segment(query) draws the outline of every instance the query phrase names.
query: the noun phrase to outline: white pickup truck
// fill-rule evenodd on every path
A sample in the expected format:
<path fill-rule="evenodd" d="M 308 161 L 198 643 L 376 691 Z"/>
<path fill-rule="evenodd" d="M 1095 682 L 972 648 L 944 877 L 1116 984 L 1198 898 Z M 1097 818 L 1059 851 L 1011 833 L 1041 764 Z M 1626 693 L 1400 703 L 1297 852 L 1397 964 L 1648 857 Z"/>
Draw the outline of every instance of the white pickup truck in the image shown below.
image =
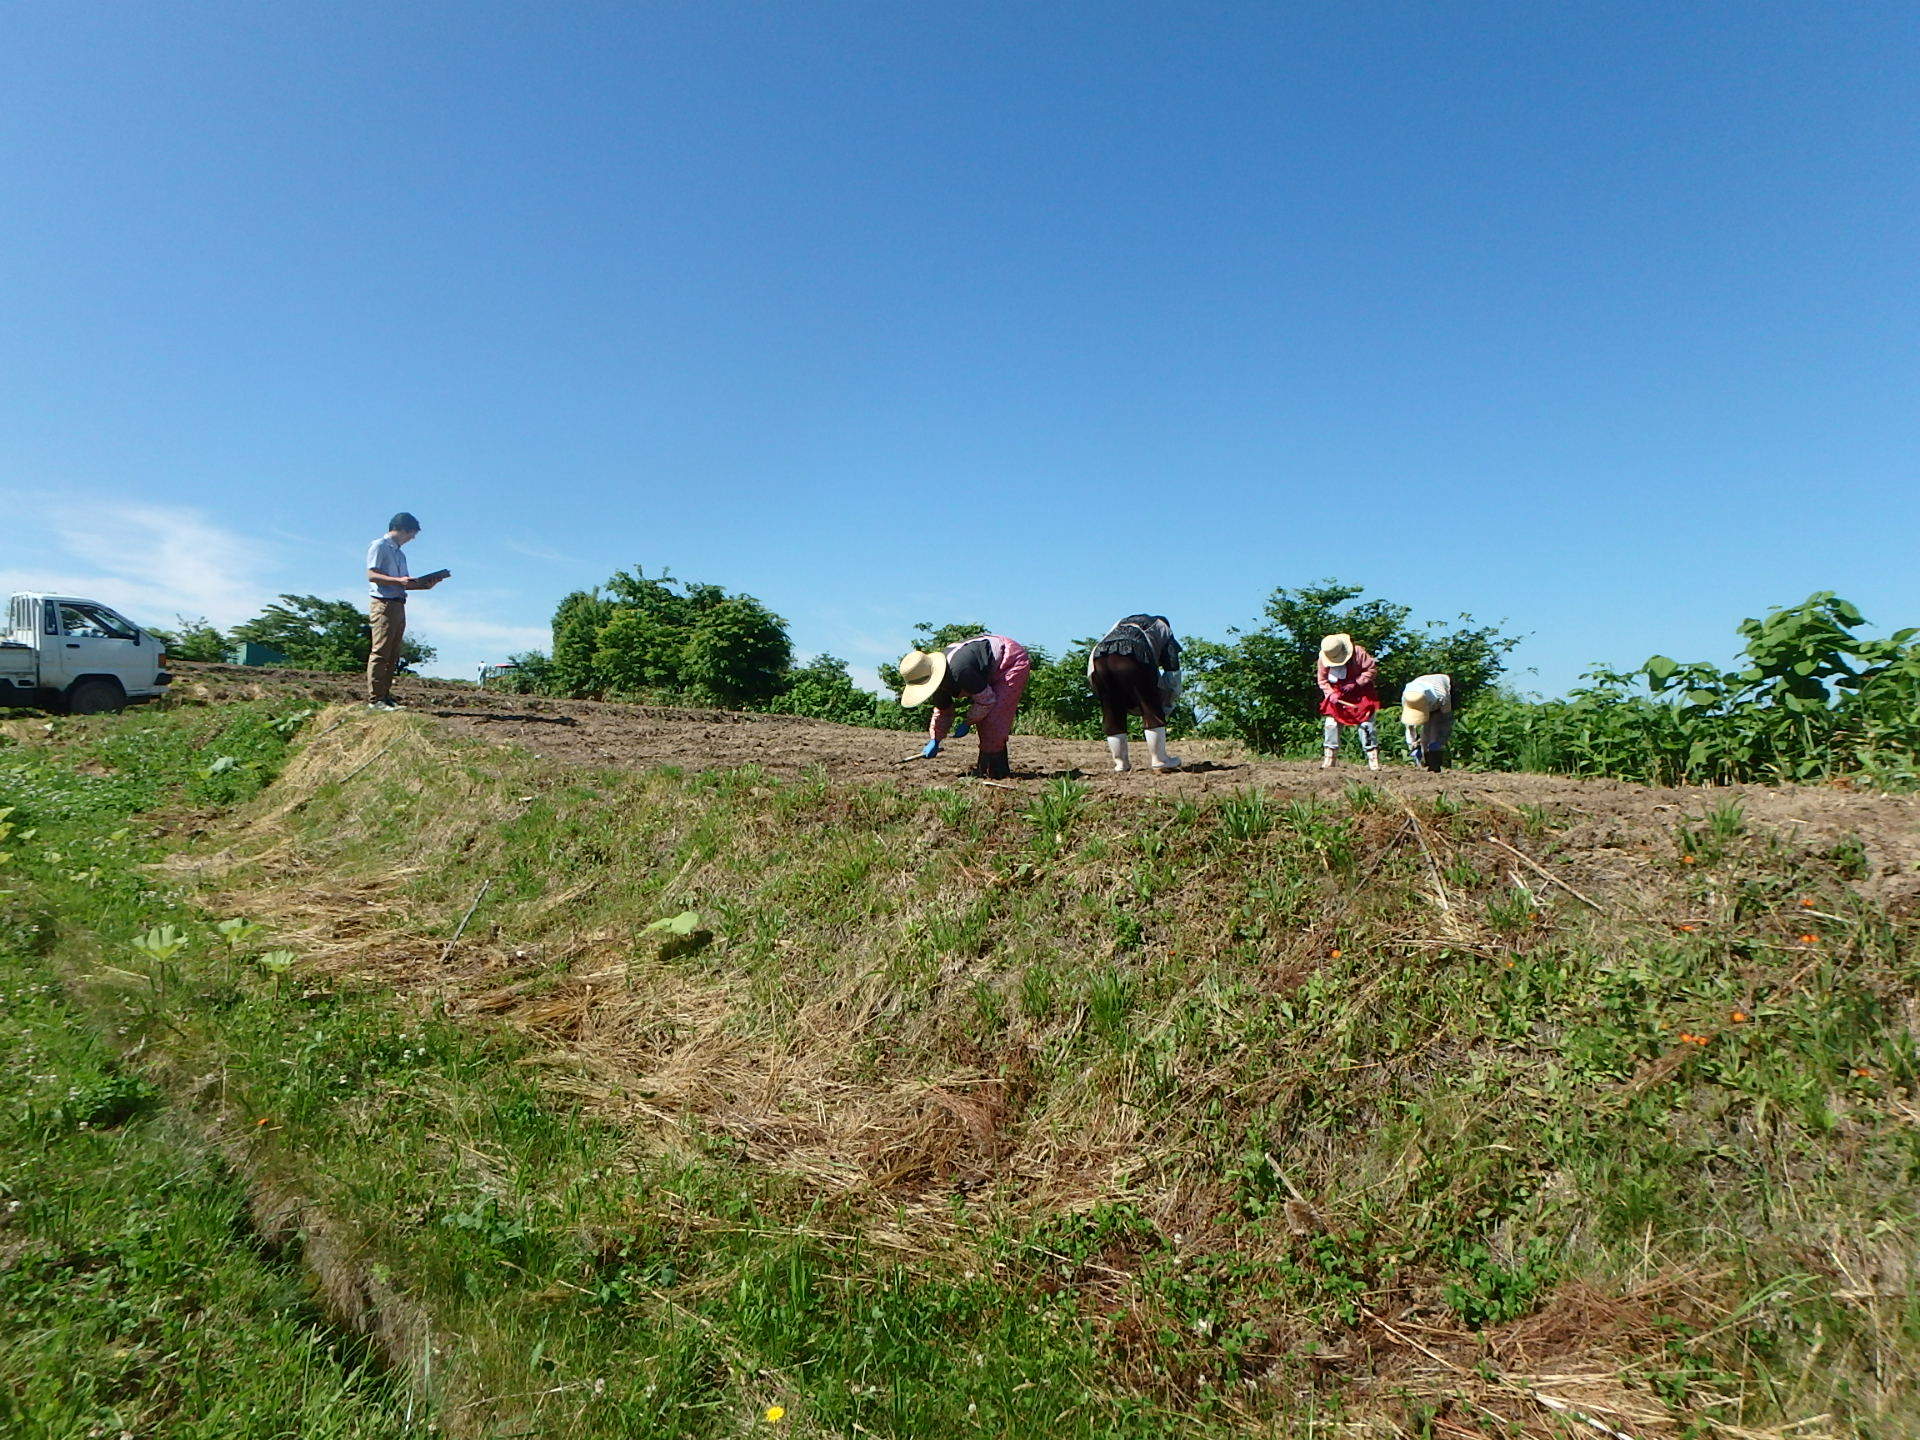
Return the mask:
<path fill-rule="evenodd" d="M 156 637 L 99 602 L 76 597 L 19 592 L 10 598 L 6 629 L 0 633 L 0 706 L 58 709 L 77 714 L 96 713 L 159 697 L 174 678 L 166 671 L 164 647 Z"/>

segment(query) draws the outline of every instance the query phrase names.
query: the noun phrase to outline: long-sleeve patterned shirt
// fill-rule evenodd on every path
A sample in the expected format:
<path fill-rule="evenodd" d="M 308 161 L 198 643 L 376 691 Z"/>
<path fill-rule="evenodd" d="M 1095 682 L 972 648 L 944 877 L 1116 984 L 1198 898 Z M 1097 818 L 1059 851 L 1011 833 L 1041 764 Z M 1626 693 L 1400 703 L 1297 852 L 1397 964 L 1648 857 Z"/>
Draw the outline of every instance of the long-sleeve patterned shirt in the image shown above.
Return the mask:
<path fill-rule="evenodd" d="M 1317 677 L 1319 688 L 1324 698 L 1351 705 L 1366 697 L 1372 699 L 1377 709 L 1377 662 L 1365 648 L 1356 643 L 1351 656 L 1344 669 L 1344 676 L 1336 680 L 1331 675 L 1329 666 L 1322 660 L 1317 666 Z"/>

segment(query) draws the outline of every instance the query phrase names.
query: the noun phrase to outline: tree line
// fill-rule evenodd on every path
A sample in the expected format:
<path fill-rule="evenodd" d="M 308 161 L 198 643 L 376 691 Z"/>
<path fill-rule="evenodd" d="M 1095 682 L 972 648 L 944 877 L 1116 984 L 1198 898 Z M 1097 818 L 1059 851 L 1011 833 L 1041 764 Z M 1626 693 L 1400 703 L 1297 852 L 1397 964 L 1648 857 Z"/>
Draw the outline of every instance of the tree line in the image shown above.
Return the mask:
<path fill-rule="evenodd" d="M 1499 684 L 1518 637 L 1463 613 L 1450 620 L 1416 619 L 1412 608 L 1333 579 L 1270 593 L 1258 621 L 1216 640 L 1182 634 L 1188 688 L 1169 725 L 1174 735 L 1227 736 L 1267 755 L 1312 754 L 1320 743 L 1315 659 L 1324 634 L 1347 632 L 1379 661 L 1380 694 L 1391 712 L 1403 684 L 1426 672 L 1451 675 L 1460 721 L 1453 743 L 1458 760 L 1481 768 L 1535 770 L 1666 783 L 1804 780 L 1847 775 L 1897 789 L 1920 784 L 1920 647 L 1911 628 L 1877 641 L 1859 635 L 1865 617 L 1829 591 L 1740 624 L 1746 663 L 1732 671 L 1657 655 L 1635 670 L 1594 669 L 1565 700 L 1526 698 Z M 562 600 L 554 616 L 552 652 L 519 655 L 509 685 L 536 693 L 748 708 L 888 729 L 923 729 L 926 716 L 855 684 L 846 661 L 824 654 L 796 664 L 786 622 L 756 597 L 634 569 Z M 1034 666 L 1018 724 L 1023 733 L 1098 740 L 1100 712 L 1084 676 L 1093 635 L 1054 651 L 1028 643 Z M 972 620 L 917 625 L 911 642 L 924 650 L 994 629 Z M 880 679 L 897 696 L 901 679 L 892 665 L 882 665 Z"/>
<path fill-rule="evenodd" d="M 1173 734 L 1230 737 L 1265 755 L 1312 755 L 1320 742 L 1314 663 L 1322 635 L 1346 632 L 1378 658 L 1381 696 L 1390 713 L 1405 682 L 1430 671 L 1451 675 L 1460 721 L 1452 742 L 1456 761 L 1477 767 L 1611 777 L 1659 784 L 1851 778 L 1887 788 L 1920 788 L 1920 628 L 1868 639 L 1863 614 L 1831 591 L 1741 622 L 1742 662 L 1732 669 L 1656 655 L 1634 670 L 1594 669 L 1563 699 L 1526 698 L 1500 683 L 1518 637 L 1467 616 L 1419 621 L 1411 608 L 1332 579 L 1271 592 L 1257 621 L 1218 640 L 1181 634 L 1188 687 L 1168 726 Z M 883 664 L 879 676 L 894 695 L 878 695 L 855 683 L 846 661 L 828 654 L 797 660 L 786 621 L 755 596 L 636 568 L 562 599 L 553 617 L 551 650 L 518 655 L 504 684 L 524 692 L 761 710 L 877 728 L 919 730 L 926 715 L 897 705 L 898 671 Z M 230 631 L 185 618 L 163 635 L 172 656 L 219 661 L 244 641 L 269 646 L 296 668 L 355 672 L 367 661 L 368 618 L 351 602 L 288 594 Z M 1099 709 L 1085 679 L 1090 635 L 1056 650 L 1029 644 L 1034 667 L 1018 725 L 1023 733 L 1098 740 Z M 910 638 L 921 649 L 938 647 L 994 628 L 970 621 L 919 624 Z M 409 636 L 402 661 L 414 668 L 433 658 L 433 648 Z"/>
<path fill-rule="evenodd" d="M 172 657 L 189 661 L 215 663 L 227 660 L 242 644 L 253 642 L 280 653 L 291 668 L 348 673 L 366 668 L 370 641 L 370 623 L 366 610 L 350 602 L 307 595 L 282 594 L 258 615 L 223 632 L 203 618 L 176 617 L 175 627 L 153 629 Z M 416 668 L 435 657 L 436 649 L 408 635 L 402 644 L 401 668 Z"/>
<path fill-rule="evenodd" d="M 1904 628 L 1878 640 L 1857 633 L 1868 623 L 1857 607 L 1831 592 L 1817 592 L 1800 603 L 1740 622 L 1743 662 L 1733 670 L 1656 655 L 1633 671 L 1596 668 L 1564 699 L 1540 701 L 1495 691 L 1478 702 L 1456 735 L 1456 755 L 1475 766 L 1621 778 L 1655 784 L 1712 784 L 1849 779 L 1892 791 L 1920 788 L 1920 629 Z"/>
<path fill-rule="evenodd" d="M 552 651 L 513 656 L 514 671 L 503 682 L 519 690 L 576 698 L 610 698 L 729 706 L 891 729 L 923 729 L 926 715 L 899 707 L 900 676 L 891 664 L 880 666 L 880 679 L 894 695 L 878 695 L 855 684 L 846 661 L 826 654 L 796 664 L 786 622 L 752 595 L 636 570 L 618 572 L 600 587 L 567 595 L 555 610 Z M 1496 680 L 1516 639 L 1462 617 L 1458 625 L 1415 624 L 1409 606 L 1362 598 L 1362 588 L 1331 581 L 1273 592 L 1262 624 L 1218 642 L 1183 635 L 1188 692 L 1169 722 L 1173 734 L 1225 734 L 1271 754 L 1319 742 L 1314 662 L 1322 635 L 1344 629 L 1379 658 L 1384 686 L 1441 668 L 1454 676 L 1456 694 L 1471 698 Z M 1086 679 L 1087 656 L 1099 637 L 1088 635 L 1057 651 L 1025 641 L 1034 667 L 1021 707 L 1021 731 L 1070 738 L 1100 738 L 1099 708 Z M 992 628 L 972 620 L 917 625 L 910 640 L 921 649 L 938 648 Z"/>

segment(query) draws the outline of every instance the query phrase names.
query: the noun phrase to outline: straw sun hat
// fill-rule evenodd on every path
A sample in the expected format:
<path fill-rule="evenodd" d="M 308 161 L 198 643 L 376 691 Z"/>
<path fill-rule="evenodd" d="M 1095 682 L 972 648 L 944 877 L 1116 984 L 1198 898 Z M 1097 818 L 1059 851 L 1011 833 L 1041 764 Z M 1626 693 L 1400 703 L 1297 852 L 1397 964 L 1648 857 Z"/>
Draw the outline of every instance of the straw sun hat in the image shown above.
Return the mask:
<path fill-rule="evenodd" d="M 1338 666 L 1347 664 L 1352 658 L 1354 648 L 1352 637 L 1344 632 L 1325 636 L 1320 645 L 1320 660 L 1329 666 Z"/>
<path fill-rule="evenodd" d="M 1435 698 L 1431 692 L 1417 682 L 1411 682 L 1404 688 L 1402 696 L 1402 723 L 1408 726 L 1417 726 L 1430 719 Z"/>
<path fill-rule="evenodd" d="M 934 694 L 946 678 L 947 660 L 943 651 L 927 652 L 916 649 L 910 651 L 898 662 L 903 683 L 900 700 L 903 707 L 912 708 L 926 703 Z"/>

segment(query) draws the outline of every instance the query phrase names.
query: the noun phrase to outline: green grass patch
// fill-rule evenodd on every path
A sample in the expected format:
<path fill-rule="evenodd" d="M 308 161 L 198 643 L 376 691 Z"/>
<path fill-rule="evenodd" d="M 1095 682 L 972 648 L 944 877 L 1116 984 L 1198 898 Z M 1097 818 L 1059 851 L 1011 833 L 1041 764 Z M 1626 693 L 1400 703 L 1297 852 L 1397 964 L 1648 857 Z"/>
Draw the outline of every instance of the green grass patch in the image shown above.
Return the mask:
<path fill-rule="evenodd" d="M 344 1336 L 324 1319 L 298 1260 L 267 1253 L 252 1234 L 245 1187 L 96 1027 L 92 1015 L 76 1009 L 37 945 L 41 937 L 17 915 L 0 924 L 0 1433 L 23 1440 L 83 1440 L 129 1434 L 173 1440 L 263 1440 L 291 1435 L 369 1440 L 419 1434 L 407 1420 L 409 1406 L 363 1345 Z"/>

